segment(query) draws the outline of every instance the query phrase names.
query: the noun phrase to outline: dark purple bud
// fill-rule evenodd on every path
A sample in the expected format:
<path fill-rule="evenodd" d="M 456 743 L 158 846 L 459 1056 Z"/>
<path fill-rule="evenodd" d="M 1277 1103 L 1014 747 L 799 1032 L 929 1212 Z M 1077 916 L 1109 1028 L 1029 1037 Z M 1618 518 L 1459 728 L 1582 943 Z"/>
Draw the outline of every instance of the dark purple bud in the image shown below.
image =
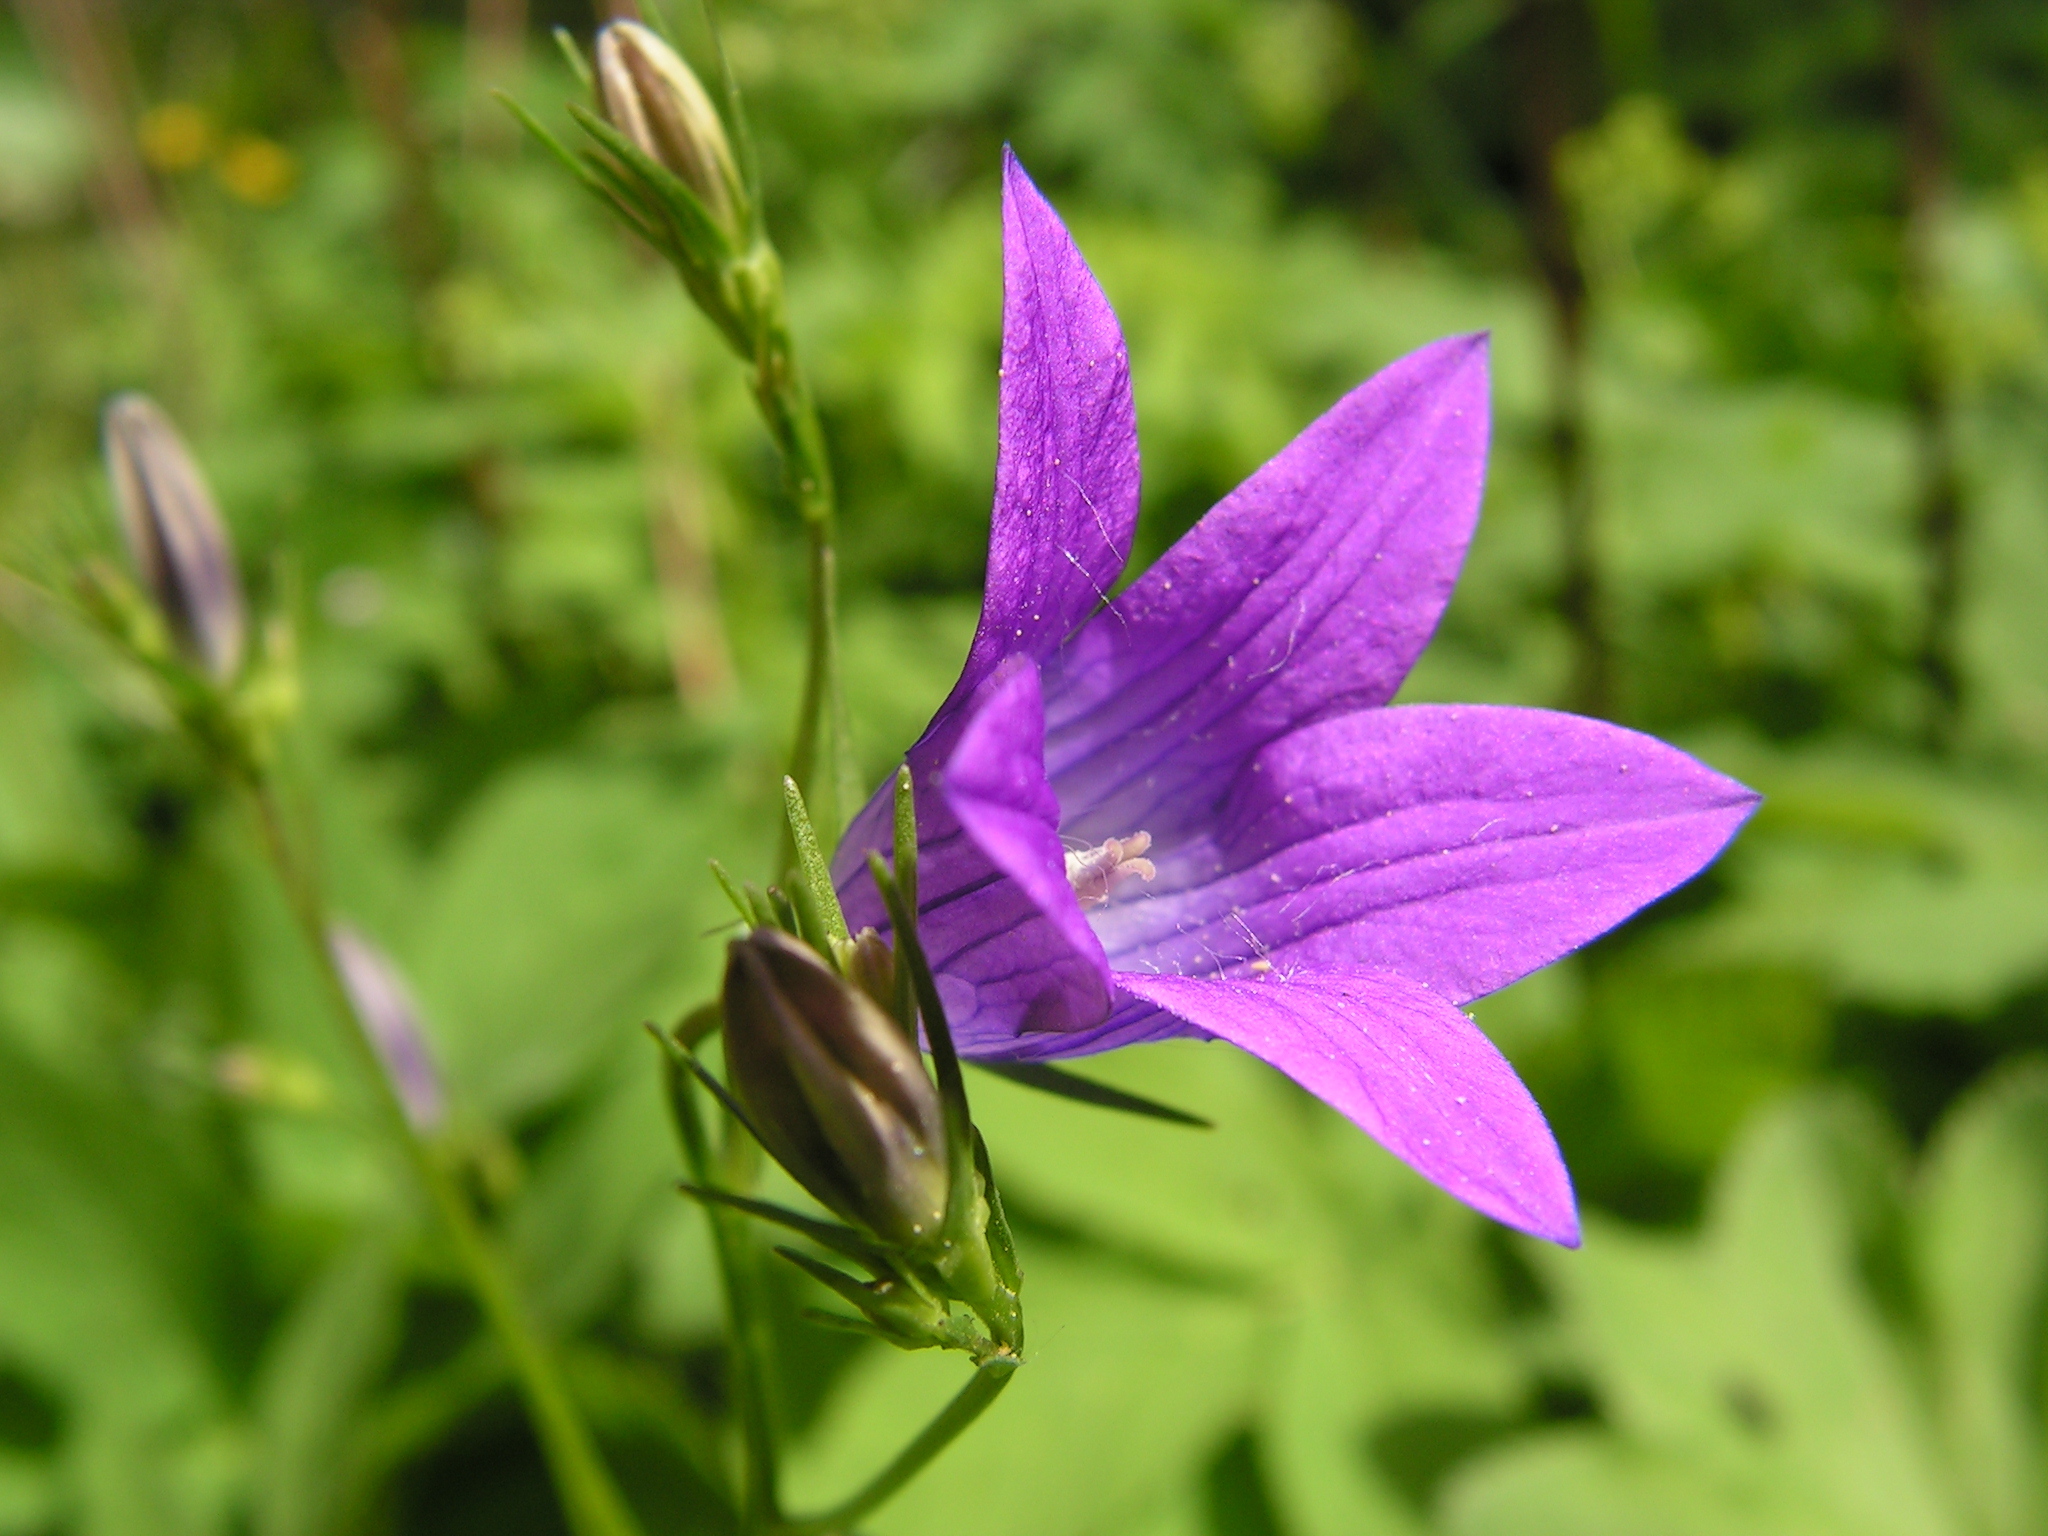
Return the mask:
<path fill-rule="evenodd" d="M 232 549 L 207 486 L 170 419 L 146 396 L 131 392 L 113 398 L 103 417 L 103 448 L 124 536 L 139 576 L 158 605 L 178 646 L 219 682 L 228 682 L 239 672 L 245 648 L 246 608 Z"/>
<path fill-rule="evenodd" d="M 932 1241 L 946 1215 L 949 1188 L 941 1107 L 919 1052 L 895 1022 L 860 988 L 844 980 L 807 946 L 777 930 L 759 929 L 730 946 L 724 989 L 725 1045 L 729 1082 L 772 1155 L 824 1205 L 892 1242 L 912 1246 Z"/>
<path fill-rule="evenodd" d="M 352 927 L 338 922 L 328 926 L 329 949 L 359 1023 L 372 1044 L 414 1130 L 426 1135 L 436 1132 L 445 1120 L 445 1096 L 420 1023 L 418 1010 L 394 963 Z"/>
<path fill-rule="evenodd" d="M 720 228 L 735 239 L 744 192 L 724 125 L 708 94 L 686 62 L 658 35 L 635 21 L 616 21 L 602 29 L 596 41 L 596 75 L 601 106 L 606 118 L 644 153 L 687 185 Z"/>

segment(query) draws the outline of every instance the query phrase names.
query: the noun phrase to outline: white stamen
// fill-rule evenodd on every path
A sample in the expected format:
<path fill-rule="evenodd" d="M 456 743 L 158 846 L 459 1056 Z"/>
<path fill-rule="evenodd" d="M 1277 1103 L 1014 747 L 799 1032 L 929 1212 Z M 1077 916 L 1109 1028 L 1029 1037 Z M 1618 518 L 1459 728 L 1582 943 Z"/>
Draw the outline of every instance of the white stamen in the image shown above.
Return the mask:
<path fill-rule="evenodd" d="M 1149 882 L 1155 878 L 1156 868 L 1145 856 L 1153 843 L 1149 833 L 1141 831 L 1122 838 L 1111 838 L 1097 846 L 1064 854 L 1066 873 L 1083 907 L 1098 907 L 1106 904 L 1119 886 L 1133 879 Z"/>

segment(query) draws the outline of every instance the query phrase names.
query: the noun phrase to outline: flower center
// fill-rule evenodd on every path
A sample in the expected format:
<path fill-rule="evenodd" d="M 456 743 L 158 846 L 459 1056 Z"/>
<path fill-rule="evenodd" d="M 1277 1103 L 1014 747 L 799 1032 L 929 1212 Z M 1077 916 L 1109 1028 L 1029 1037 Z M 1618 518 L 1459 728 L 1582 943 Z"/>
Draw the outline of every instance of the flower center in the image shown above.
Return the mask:
<path fill-rule="evenodd" d="M 1155 865 L 1144 856 L 1153 843 L 1149 833 L 1140 831 L 1121 838 L 1111 838 L 1094 847 L 1067 851 L 1065 857 L 1066 873 L 1080 903 L 1085 908 L 1100 907 L 1107 904 L 1120 886 L 1134 879 L 1149 883 L 1156 875 Z"/>

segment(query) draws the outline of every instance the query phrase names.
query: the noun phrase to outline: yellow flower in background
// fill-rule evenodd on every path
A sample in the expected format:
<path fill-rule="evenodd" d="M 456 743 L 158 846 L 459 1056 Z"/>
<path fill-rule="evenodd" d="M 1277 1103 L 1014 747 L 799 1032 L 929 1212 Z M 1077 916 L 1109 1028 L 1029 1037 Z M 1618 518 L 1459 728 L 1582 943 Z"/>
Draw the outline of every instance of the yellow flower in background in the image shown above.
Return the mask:
<path fill-rule="evenodd" d="M 204 163 L 214 149 L 217 134 L 212 119 L 203 107 L 187 102 L 170 102 L 157 107 L 145 114 L 138 126 L 137 139 L 143 158 L 152 169 L 165 174 L 189 171 Z"/>
<path fill-rule="evenodd" d="M 216 174 L 224 187 L 238 199 L 258 207 L 271 207 L 282 203 L 290 194 L 296 182 L 298 171 L 295 158 L 281 145 L 272 140 L 253 134 L 239 134 L 230 139 L 224 147 L 215 168 Z"/>

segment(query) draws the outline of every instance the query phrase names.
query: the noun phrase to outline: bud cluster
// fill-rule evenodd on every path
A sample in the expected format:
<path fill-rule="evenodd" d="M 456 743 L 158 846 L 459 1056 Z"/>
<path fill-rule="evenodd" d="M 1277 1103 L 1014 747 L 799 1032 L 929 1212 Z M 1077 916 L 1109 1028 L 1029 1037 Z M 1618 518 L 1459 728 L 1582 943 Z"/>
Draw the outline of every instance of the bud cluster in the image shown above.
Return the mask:
<path fill-rule="evenodd" d="M 611 21 L 598 34 L 591 63 L 564 42 L 593 92 L 595 108 L 572 103 L 569 111 L 597 147 L 575 156 L 529 113 L 512 104 L 527 128 L 676 269 L 694 299 L 741 357 L 758 366 L 787 347 L 781 267 L 758 216 L 758 202 L 728 128 L 728 118 L 745 139 L 730 78 L 724 80 L 725 111 L 721 110 L 687 62 L 659 33 L 637 21 Z"/>
<path fill-rule="evenodd" d="M 722 1086 L 688 1058 L 765 1150 L 843 1225 L 825 1223 L 733 1194 L 694 1186 L 688 1192 L 791 1227 L 868 1271 L 865 1281 L 793 1248 L 777 1250 L 860 1311 L 858 1325 L 906 1348 L 959 1347 L 981 1359 L 1016 1355 L 1022 1344 L 1016 1257 L 984 1149 L 971 1121 L 949 1031 L 913 928 L 898 923 L 895 947 L 871 929 L 849 936 L 798 794 L 786 783 L 799 862 L 793 896 L 726 884 L 751 928 L 730 944 L 721 998 L 726 1082 Z M 936 1079 L 919 1048 L 920 1030 L 930 1045 Z"/>

